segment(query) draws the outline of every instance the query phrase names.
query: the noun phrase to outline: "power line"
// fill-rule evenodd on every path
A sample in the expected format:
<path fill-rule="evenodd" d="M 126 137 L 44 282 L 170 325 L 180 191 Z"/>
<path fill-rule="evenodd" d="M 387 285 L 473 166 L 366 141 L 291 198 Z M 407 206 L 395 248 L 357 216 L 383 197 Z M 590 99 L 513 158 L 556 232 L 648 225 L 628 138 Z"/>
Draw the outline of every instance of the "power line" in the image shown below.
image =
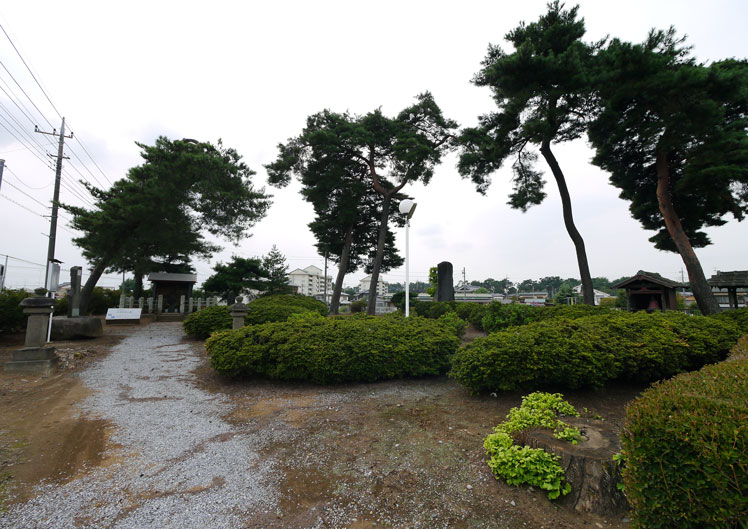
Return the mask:
<path fill-rule="evenodd" d="M 41 111 L 31 98 L 22 87 L 15 78 L 2 61 L 0 61 L 0 66 L 2 66 L 21 91 L 26 97 L 42 118 L 46 121 L 50 128 L 54 128 L 50 121 L 46 117 Z"/>
<path fill-rule="evenodd" d="M 27 184 L 17 175 L 16 175 L 6 164 L 5 169 L 9 171 L 12 176 L 18 180 L 21 184 L 30 189 L 35 190 L 40 190 L 45 189 L 51 185 L 51 183 L 49 183 L 43 186 L 39 187 L 33 187 Z"/>

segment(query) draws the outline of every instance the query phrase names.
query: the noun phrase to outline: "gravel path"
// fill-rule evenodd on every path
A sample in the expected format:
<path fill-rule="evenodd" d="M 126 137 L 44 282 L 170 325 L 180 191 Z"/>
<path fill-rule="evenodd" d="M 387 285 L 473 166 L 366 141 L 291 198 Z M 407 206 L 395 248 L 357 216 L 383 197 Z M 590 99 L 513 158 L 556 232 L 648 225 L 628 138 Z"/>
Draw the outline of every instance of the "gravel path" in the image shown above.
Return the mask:
<path fill-rule="evenodd" d="M 184 343 L 181 323 L 156 323 L 129 331 L 129 335 L 105 358 L 81 374 L 84 383 L 95 392 L 80 405 L 82 414 L 107 420 L 115 425 L 107 458 L 113 464 L 97 468 L 63 485 L 41 484 L 37 496 L 28 502 L 14 507 L 0 519 L 0 528 L 26 528 L 111 527 L 120 529 L 152 527 L 165 528 L 237 528 L 245 525 L 248 513 L 272 512 L 278 502 L 270 461 L 260 459 L 257 452 L 278 434 L 271 430 L 239 431 L 220 418 L 227 406 L 225 399 L 197 388 L 191 373 L 200 363 L 199 352 L 189 343 Z"/>

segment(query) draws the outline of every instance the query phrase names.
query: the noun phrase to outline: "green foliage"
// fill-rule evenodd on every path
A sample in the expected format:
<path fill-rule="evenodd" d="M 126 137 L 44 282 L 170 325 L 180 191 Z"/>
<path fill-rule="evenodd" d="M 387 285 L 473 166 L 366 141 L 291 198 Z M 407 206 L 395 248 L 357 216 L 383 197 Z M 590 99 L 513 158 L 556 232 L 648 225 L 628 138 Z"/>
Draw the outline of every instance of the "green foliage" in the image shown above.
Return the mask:
<path fill-rule="evenodd" d="M 626 495 L 632 508 L 632 527 L 652 529 L 669 528 L 689 529 L 732 528 L 744 527 L 748 514 L 748 355 L 732 355 L 729 360 L 655 385 L 627 407 L 627 417 L 622 439 L 625 464 L 623 474 Z"/>
<path fill-rule="evenodd" d="M 188 335 L 198 338 L 205 339 L 218 330 L 232 329 L 232 318 L 230 314 L 228 306 L 213 306 L 204 308 L 187 316 L 183 322 L 183 328 Z"/>
<path fill-rule="evenodd" d="M 406 318 L 401 316 L 379 317 L 358 315 L 345 318 L 319 318 L 296 316 L 290 321 L 249 326 L 238 330 L 216 333 L 206 343 L 206 349 L 211 357 L 211 365 L 220 373 L 235 376 L 259 376 L 272 379 L 295 380 L 308 380 L 321 384 L 361 381 L 442 374 L 449 368 L 450 358 L 459 345 L 459 340 L 445 324 L 416 317 Z"/>
<path fill-rule="evenodd" d="M 54 316 L 66 316 L 68 309 L 68 299 L 67 295 L 66 295 L 58 299 L 56 299 L 55 303 Z"/>
<path fill-rule="evenodd" d="M 264 291 L 269 275 L 259 258 L 244 258 L 233 255 L 231 261 L 225 264 L 219 262 L 213 267 L 214 273 L 203 282 L 203 289 L 207 292 L 218 294 L 222 299 L 226 299 L 229 292 L 236 296 L 246 289 Z"/>
<path fill-rule="evenodd" d="M 476 330 L 484 330 L 482 324 L 482 320 L 490 306 L 498 302 L 492 302 L 491 304 L 463 303 L 457 302 L 455 308 L 457 313 L 460 318 L 470 323 Z"/>
<path fill-rule="evenodd" d="M 465 333 L 467 322 L 459 317 L 456 312 L 447 312 L 439 317 L 438 321 L 454 330 L 455 334 L 459 337 L 462 337 Z"/>
<path fill-rule="evenodd" d="M 429 282 L 430 286 L 426 289 L 426 293 L 431 296 L 435 296 L 437 291 L 438 285 L 438 267 L 429 267 Z"/>
<path fill-rule="evenodd" d="M 739 330 L 743 333 L 748 333 L 748 307 L 744 308 L 725 310 L 710 317 L 723 321 L 731 321 L 737 325 Z"/>
<path fill-rule="evenodd" d="M 489 458 L 488 464 L 495 476 L 506 480 L 509 485 L 531 484 L 547 491 L 549 499 L 554 499 L 571 491 L 571 486 L 564 481 L 564 473 L 559 463 L 560 458 L 543 450 L 514 444 L 514 435 L 526 429 L 540 427 L 553 430 L 556 438 L 569 441 L 576 444 L 581 437 L 579 430 L 563 422 L 561 416 L 579 416 L 576 410 L 558 394 L 536 392 L 522 398 L 521 407 L 511 409 L 506 421 L 494 428 L 494 433 L 486 437 L 483 444 Z"/>
<path fill-rule="evenodd" d="M 607 313 L 609 309 L 580 304 L 574 305 L 563 305 L 548 307 L 539 307 L 515 303 L 510 304 L 492 303 L 488 307 L 482 321 L 482 326 L 485 331 L 492 332 L 520 325 L 557 318 L 574 319 L 591 315 Z"/>
<path fill-rule="evenodd" d="M 32 295 L 22 290 L 3 289 L 0 293 L 0 332 L 7 333 L 20 331 L 25 329 L 27 319 L 19 305 L 24 299 Z"/>
<path fill-rule="evenodd" d="M 245 325 L 256 325 L 271 322 L 279 322 L 286 321 L 289 317 L 310 312 L 317 314 L 321 317 L 327 315 L 327 308 L 324 303 L 313 298 L 299 295 L 276 295 L 260 297 L 248 304 L 248 311 L 244 321 Z M 205 308 L 190 315 L 183 321 L 183 326 L 187 334 L 203 339 L 220 330 L 227 330 L 232 328 L 232 320 L 228 306 L 215 306 Z"/>
<path fill-rule="evenodd" d="M 271 251 L 262 258 L 262 267 L 267 276 L 267 280 L 262 288 L 268 295 L 281 294 L 287 294 L 291 292 L 291 288 L 289 284 L 288 268 L 285 256 L 273 245 Z"/>
<path fill-rule="evenodd" d="M 459 351 L 454 357 L 451 375 L 474 392 L 528 388 L 558 387 L 575 388 L 585 387 L 598 388 L 613 380 L 652 381 L 694 369 L 723 359 L 741 334 L 734 323 L 701 316 L 690 316 L 676 312 L 648 314 L 644 313 L 613 312 L 576 319 L 555 318 L 506 329 L 476 340 Z"/>
<path fill-rule="evenodd" d="M 437 319 L 446 313 L 455 311 L 456 302 L 452 301 L 445 301 L 419 302 L 417 301 L 411 304 L 411 311 L 423 317 L 430 319 Z"/>
<path fill-rule="evenodd" d="M 366 308 L 366 304 L 367 304 L 365 299 L 361 299 L 351 303 L 349 307 L 350 307 L 350 312 L 353 313 L 360 313 Z"/>
<path fill-rule="evenodd" d="M 108 309 L 119 307 L 121 291 L 117 290 L 106 289 L 99 287 L 95 287 L 92 292 L 88 302 L 87 309 L 88 314 L 93 315 L 102 315 L 106 314 Z"/>

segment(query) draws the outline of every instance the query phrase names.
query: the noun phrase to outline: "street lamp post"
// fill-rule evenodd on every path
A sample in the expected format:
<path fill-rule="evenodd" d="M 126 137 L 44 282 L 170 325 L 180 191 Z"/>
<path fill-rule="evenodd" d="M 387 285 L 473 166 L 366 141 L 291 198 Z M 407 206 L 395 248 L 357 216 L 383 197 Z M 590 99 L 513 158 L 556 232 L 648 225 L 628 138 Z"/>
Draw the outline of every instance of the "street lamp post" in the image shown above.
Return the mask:
<path fill-rule="evenodd" d="M 406 199 L 400 202 L 399 209 L 400 213 L 406 215 L 406 234 L 405 238 L 406 242 L 405 263 L 405 270 L 406 274 L 405 285 L 405 316 L 409 318 L 409 310 L 410 306 L 409 299 L 409 233 L 410 219 L 413 215 L 417 204 L 413 201 L 409 199 Z"/>

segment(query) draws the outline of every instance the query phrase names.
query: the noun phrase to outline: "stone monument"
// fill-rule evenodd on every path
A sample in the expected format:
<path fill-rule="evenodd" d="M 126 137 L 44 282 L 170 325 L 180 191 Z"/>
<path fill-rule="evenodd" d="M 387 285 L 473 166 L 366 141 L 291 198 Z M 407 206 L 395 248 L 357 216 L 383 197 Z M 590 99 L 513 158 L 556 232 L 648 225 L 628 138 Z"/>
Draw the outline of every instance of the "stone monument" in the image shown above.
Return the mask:
<path fill-rule="evenodd" d="M 453 265 L 449 262 L 444 261 L 437 265 L 437 289 L 435 297 L 435 301 L 454 301 Z"/>
<path fill-rule="evenodd" d="M 81 281 L 82 273 L 82 267 L 78 266 L 73 266 L 70 271 L 71 277 L 71 286 L 67 296 L 68 300 L 67 316 L 70 318 L 80 316 Z"/>
<path fill-rule="evenodd" d="M 241 302 L 243 297 L 239 296 L 235 298 L 236 302 L 229 306 L 229 310 L 232 317 L 232 329 L 239 329 L 245 326 L 244 318 L 248 312 L 248 306 Z"/>
<path fill-rule="evenodd" d="M 11 361 L 4 363 L 4 372 L 43 376 L 48 376 L 55 372 L 59 361 L 54 348 L 46 346 L 46 341 L 49 319 L 54 311 L 54 300 L 46 296 L 46 288 L 35 289 L 35 296 L 23 300 L 20 305 L 28 316 L 25 345 L 22 349 L 13 352 Z"/>

